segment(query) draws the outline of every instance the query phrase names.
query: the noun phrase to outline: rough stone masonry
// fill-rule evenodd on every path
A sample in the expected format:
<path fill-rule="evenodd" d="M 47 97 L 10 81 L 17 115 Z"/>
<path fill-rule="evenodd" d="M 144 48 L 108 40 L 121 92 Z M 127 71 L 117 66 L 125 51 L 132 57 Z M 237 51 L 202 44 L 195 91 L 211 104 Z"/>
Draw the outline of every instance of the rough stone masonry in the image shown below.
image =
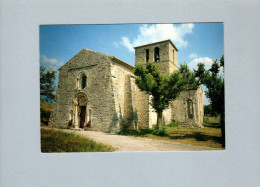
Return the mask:
<path fill-rule="evenodd" d="M 72 127 L 105 132 L 116 132 L 122 129 L 127 129 L 150 128 L 156 123 L 157 115 L 149 103 L 152 97 L 139 90 L 135 82 L 135 78 L 133 72 L 134 67 L 113 56 L 106 55 L 101 53 L 84 48 L 77 54 L 59 69 L 59 82 L 53 109 L 49 122 L 49 126 L 67 126 L 70 120 L 72 123 Z M 182 126 L 191 128 L 202 127 L 204 111 L 203 110 L 203 99 L 201 86 L 196 90 L 186 90 L 182 92 L 179 97 L 170 104 L 170 107 L 163 112 L 163 120 L 166 125 L 173 121 L 180 122 Z M 177 64 L 177 52 L 178 50 L 170 40 L 166 40 L 151 44 L 135 47 L 135 63 L 140 62 L 152 62 L 159 63 L 159 68 L 165 73 L 171 73 L 178 69 Z M 91 127 L 86 127 L 87 124 L 91 124 Z"/>

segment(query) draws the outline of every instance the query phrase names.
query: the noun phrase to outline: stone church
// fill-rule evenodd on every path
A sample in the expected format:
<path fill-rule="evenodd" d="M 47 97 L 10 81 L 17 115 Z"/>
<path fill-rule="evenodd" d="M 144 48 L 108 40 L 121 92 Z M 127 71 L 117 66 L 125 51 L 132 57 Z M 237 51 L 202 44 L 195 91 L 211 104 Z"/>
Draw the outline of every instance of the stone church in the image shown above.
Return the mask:
<path fill-rule="evenodd" d="M 77 54 L 59 69 L 59 82 L 53 109 L 49 122 L 49 126 L 67 126 L 70 120 L 73 128 L 84 128 L 90 130 L 109 132 L 115 132 L 121 129 L 131 129 L 150 128 L 157 122 L 157 114 L 149 103 L 152 97 L 139 90 L 135 82 L 135 77 L 133 73 L 134 67 L 113 56 L 106 55 L 101 53 L 84 48 Z M 189 89 L 182 91 L 178 98 L 171 103 L 168 109 L 163 112 L 163 120 L 164 124 L 168 124 L 174 121 L 179 122 L 185 127 L 202 127 L 204 113 L 203 106 L 203 93 L 201 87 L 196 90 Z M 150 62 L 159 63 L 159 68 L 165 73 L 171 73 L 178 69 L 177 64 L 177 49 L 170 39 L 163 41 L 135 47 L 135 63 L 142 62 Z M 86 123 L 90 123 L 92 127 L 86 127 Z"/>

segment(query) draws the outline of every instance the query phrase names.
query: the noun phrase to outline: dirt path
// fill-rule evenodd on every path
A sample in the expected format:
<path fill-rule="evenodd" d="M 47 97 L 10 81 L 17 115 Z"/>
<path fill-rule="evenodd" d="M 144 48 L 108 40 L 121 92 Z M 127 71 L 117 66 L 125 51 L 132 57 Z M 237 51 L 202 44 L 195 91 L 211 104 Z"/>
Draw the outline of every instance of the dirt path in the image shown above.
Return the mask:
<path fill-rule="evenodd" d="M 82 131 L 68 130 L 64 130 L 67 131 L 73 132 L 75 133 L 92 139 L 98 142 L 110 145 L 116 148 L 117 148 L 116 152 L 127 152 L 134 151 L 132 152 L 151 151 L 193 151 L 212 150 L 216 150 L 216 148 L 206 147 L 202 146 L 198 146 L 187 144 L 183 144 L 176 142 L 165 141 L 159 140 L 151 140 L 153 139 L 135 137 L 119 135 L 100 132 L 92 131 Z"/>

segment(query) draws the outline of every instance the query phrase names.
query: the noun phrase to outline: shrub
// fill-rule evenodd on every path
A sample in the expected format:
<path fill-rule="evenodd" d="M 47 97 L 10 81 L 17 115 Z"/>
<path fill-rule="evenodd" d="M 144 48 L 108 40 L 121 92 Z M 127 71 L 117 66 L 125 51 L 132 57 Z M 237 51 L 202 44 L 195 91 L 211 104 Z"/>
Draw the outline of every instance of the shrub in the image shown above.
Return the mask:
<path fill-rule="evenodd" d="M 52 104 L 46 103 L 41 103 L 40 106 L 41 124 L 42 123 L 46 125 L 48 125 L 49 120 L 53 105 L 52 107 Z"/>
<path fill-rule="evenodd" d="M 167 125 L 170 127 L 178 127 L 179 125 L 179 123 L 177 122 L 173 122 Z"/>
<path fill-rule="evenodd" d="M 152 125 L 152 131 L 158 130 L 157 129 L 157 125 Z"/>
<path fill-rule="evenodd" d="M 167 130 L 165 126 L 163 126 L 162 129 L 157 129 L 153 130 L 153 134 L 159 136 L 167 136 L 168 134 Z"/>

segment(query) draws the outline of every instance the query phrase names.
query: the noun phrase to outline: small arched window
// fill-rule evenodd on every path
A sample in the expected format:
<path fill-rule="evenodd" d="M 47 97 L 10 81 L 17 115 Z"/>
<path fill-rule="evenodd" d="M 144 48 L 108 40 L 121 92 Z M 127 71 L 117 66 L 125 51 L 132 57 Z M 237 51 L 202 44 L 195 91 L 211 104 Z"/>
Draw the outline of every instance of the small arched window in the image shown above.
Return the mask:
<path fill-rule="evenodd" d="M 77 80 L 77 87 L 78 89 L 82 89 L 86 88 L 87 84 L 87 76 L 85 74 L 81 74 Z"/>
<path fill-rule="evenodd" d="M 81 89 L 84 89 L 86 86 L 87 77 L 84 75 L 83 74 L 81 81 Z"/>
<path fill-rule="evenodd" d="M 154 58 L 155 62 L 159 62 L 160 60 L 159 49 L 157 46 L 154 50 Z"/>
<path fill-rule="evenodd" d="M 146 49 L 146 62 L 149 62 L 149 49 Z"/>

